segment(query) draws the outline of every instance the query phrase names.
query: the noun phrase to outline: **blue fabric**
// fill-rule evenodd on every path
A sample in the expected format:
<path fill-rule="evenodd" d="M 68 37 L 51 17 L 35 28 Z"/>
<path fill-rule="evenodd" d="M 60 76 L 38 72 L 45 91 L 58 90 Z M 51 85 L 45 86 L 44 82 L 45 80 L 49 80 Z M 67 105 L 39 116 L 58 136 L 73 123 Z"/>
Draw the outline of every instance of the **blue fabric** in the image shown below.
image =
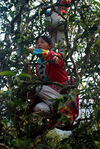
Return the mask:
<path fill-rule="evenodd" d="M 42 49 L 39 49 L 35 48 L 33 52 L 33 55 L 40 55 L 42 53 Z"/>
<path fill-rule="evenodd" d="M 51 14 L 51 11 L 50 10 L 46 10 L 45 14 L 48 16 L 52 15 Z"/>
<path fill-rule="evenodd" d="M 49 81 L 49 80 L 46 74 L 46 67 L 45 63 L 40 63 L 42 64 L 39 64 L 37 68 L 38 68 L 38 72 L 40 77 L 43 81 Z M 44 60 L 44 62 L 45 62 L 45 61 Z"/>
<path fill-rule="evenodd" d="M 42 59 L 40 58 L 39 57 L 38 63 L 41 64 L 42 63 Z"/>
<path fill-rule="evenodd" d="M 39 49 L 35 48 L 33 52 L 33 55 L 37 55 L 38 56 L 42 53 L 42 49 Z M 39 57 L 38 63 L 41 64 L 42 63 L 42 59 L 40 58 Z"/>

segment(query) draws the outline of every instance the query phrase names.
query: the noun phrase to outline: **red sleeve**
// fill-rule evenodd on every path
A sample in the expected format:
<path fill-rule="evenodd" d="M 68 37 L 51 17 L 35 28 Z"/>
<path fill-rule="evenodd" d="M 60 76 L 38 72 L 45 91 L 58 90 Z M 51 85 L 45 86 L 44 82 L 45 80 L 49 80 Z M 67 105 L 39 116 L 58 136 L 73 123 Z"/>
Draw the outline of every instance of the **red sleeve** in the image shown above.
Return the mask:
<path fill-rule="evenodd" d="M 61 66 L 63 65 L 63 62 L 61 54 L 51 51 L 48 53 L 48 55 L 46 60 L 50 62 L 58 65 Z"/>

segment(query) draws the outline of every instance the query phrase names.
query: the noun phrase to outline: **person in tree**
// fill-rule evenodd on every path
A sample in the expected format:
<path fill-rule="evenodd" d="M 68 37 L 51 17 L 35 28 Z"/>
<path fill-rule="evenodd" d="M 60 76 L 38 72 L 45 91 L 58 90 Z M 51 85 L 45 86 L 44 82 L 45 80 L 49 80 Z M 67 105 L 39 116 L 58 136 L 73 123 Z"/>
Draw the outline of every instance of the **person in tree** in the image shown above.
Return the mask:
<path fill-rule="evenodd" d="M 51 39 L 44 35 L 42 36 L 37 37 L 36 42 L 36 48 L 28 48 L 28 49 L 32 54 L 37 56 L 38 57 L 39 57 L 38 63 L 36 66 L 36 74 L 38 78 L 39 79 L 44 82 L 50 82 L 48 81 L 55 82 L 65 85 L 68 85 L 68 75 L 64 66 L 63 58 L 61 54 L 53 51 L 52 48 L 52 44 Z M 48 115 L 51 113 L 51 106 L 54 101 L 55 100 L 63 95 L 61 94 L 62 90 L 62 87 L 58 85 L 56 85 L 52 83 L 52 84 L 49 85 L 37 86 L 35 90 L 30 92 L 29 96 L 31 99 L 32 100 L 30 106 L 29 104 L 28 111 L 29 113 L 34 112 L 39 112 L 39 111 L 43 112 Z M 68 113 L 68 115 L 73 123 L 75 119 L 78 115 L 78 98 L 75 98 L 75 101 L 66 102 L 66 105 L 64 106 L 65 107 L 58 110 L 63 113 Z M 38 95 L 35 97 L 34 98 L 34 93 L 38 91 Z"/>
<path fill-rule="evenodd" d="M 49 24 L 47 28 L 47 30 L 49 33 L 51 37 L 53 45 L 55 46 L 56 43 L 59 43 L 59 50 L 63 55 L 64 51 L 64 47 L 66 47 L 66 43 L 65 30 L 66 32 L 65 23 L 65 18 L 67 22 L 68 12 L 68 7 L 66 7 L 66 4 L 70 4 L 71 0 L 57 0 L 58 6 L 55 7 L 55 10 L 57 11 L 52 10 L 54 11 L 51 10 L 51 14 L 48 9 L 46 12 L 46 15 L 50 17 L 47 17 L 48 20 L 49 18 Z M 62 5 L 64 6 L 59 6 Z M 63 45 L 63 49 L 62 47 Z"/>

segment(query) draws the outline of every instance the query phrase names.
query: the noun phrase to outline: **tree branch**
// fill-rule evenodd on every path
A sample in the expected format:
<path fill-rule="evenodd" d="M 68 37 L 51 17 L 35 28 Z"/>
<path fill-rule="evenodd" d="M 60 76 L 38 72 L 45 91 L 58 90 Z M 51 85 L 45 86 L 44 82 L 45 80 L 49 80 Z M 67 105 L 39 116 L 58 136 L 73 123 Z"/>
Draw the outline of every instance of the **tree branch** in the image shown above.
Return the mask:
<path fill-rule="evenodd" d="M 86 53 L 85 59 L 83 63 L 83 65 L 81 69 L 80 75 L 81 79 L 82 77 L 85 73 L 87 68 L 87 63 L 89 60 L 89 58 L 91 50 L 90 49 L 94 41 L 94 35 L 91 39 L 91 40 L 88 44 L 87 42 L 87 46 L 85 50 L 85 55 Z"/>
<path fill-rule="evenodd" d="M 5 144 L 1 143 L 0 142 L 0 146 L 4 148 L 8 149 L 8 148 Z"/>

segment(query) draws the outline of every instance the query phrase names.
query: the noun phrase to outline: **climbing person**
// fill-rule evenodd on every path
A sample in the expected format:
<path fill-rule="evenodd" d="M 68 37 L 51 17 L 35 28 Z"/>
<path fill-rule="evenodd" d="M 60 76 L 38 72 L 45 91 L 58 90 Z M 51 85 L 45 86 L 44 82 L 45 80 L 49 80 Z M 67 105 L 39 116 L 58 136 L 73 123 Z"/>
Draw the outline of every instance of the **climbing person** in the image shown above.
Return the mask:
<path fill-rule="evenodd" d="M 36 75 L 40 81 L 41 80 L 43 82 L 56 82 L 56 84 L 54 83 L 47 85 L 40 86 L 42 85 L 40 85 L 35 88 L 35 90 L 30 92 L 29 95 L 29 96 L 32 101 L 28 109 L 31 112 L 39 112 L 39 111 L 43 112 L 48 115 L 51 113 L 51 106 L 55 99 L 60 98 L 64 95 L 61 94 L 62 90 L 62 86 L 59 85 L 59 84 L 68 86 L 66 85 L 68 85 L 69 78 L 68 80 L 68 75 L 64 66 L 63 57 L 60 53 L 54 52 L 52 49 L 52 44 L 51 39 L 44 35 L 42 36 L 37 37 L 36 42 L 36 48 L 28 48 L 29 51 L 35 56 L 39 57 L 38 63 L 36 66 Z M 65 104 L 64 107 L 60 108 L 59 111 L 65 114 L 66 114 L 66 111 L 73 123 L 75 119 L 78 115 L 78 100 L 80 100 L 76 97 L 75 96 L 75 101 L 66 102 L 66 106 Z M 38 92 L 38 93 L 35 98 L 33 93 Z"/>
<path fill-rule="evenodd" d="M 47 19 L 49 23 L 48 24 L 47 30 L 49 33 L 51 37 L 52 41 L 52 42 L 54 46 L 57 45 L 59 46 L 59 50 L 63 55 L 64 51 L 64 46 L 65 48 L 67 44 L 66 41 L 66 28 L 65 26 L 67 25 L 65 25 L 67 21 L 69 9 L 68 8 L 66 5 L 66 4 L 70 4 L 71 0 L 57 0 L 58 6 L 56 6 L 52 12 L 52 9 L 50 13 L 47 12 L 50 10 L 47 10 L 46 16 L 48 16 Z M 64 6 L 61 6 L 62 5 Z"/>

